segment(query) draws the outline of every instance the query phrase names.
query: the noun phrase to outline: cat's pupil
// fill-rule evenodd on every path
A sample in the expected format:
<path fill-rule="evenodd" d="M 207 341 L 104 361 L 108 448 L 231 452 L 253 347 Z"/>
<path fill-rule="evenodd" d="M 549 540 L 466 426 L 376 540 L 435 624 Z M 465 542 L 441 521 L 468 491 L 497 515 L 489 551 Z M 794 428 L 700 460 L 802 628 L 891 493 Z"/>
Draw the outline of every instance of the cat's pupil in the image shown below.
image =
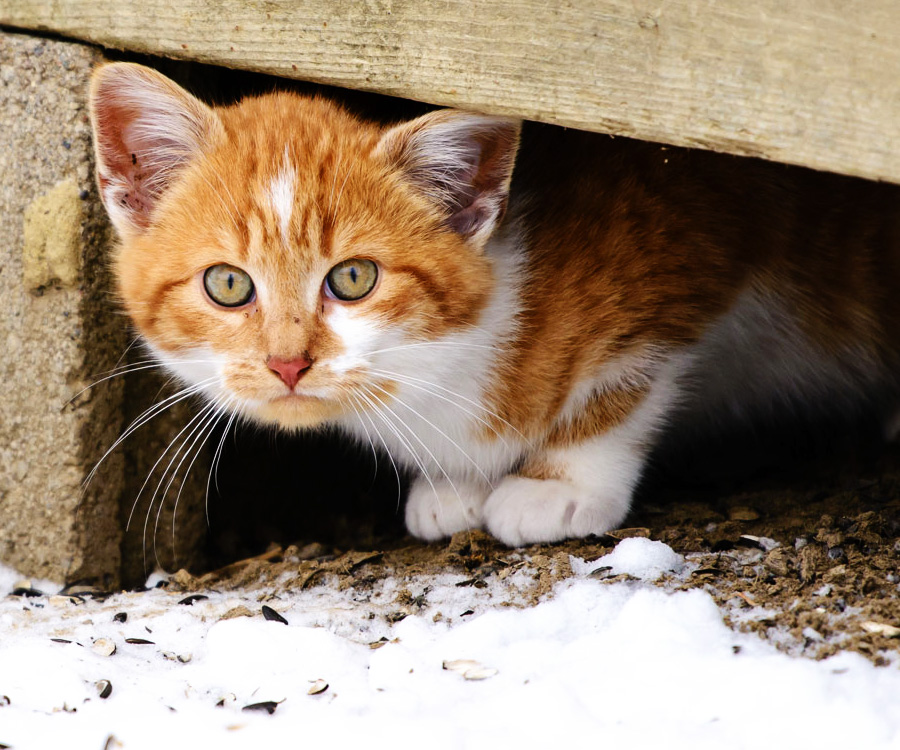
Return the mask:
<path fill-rule="evenodd" d="M 227 285 L 229 290 L 233 290 L 234 286 L 235 280 L 234 274 L 229 274 L 227 282 Z"/>
<path fill-rule="evenodd" d="M 357 282 L 358 276 L 356 267 L 351 267 L 350 272 L 351 280 L 355 285 Z"/>

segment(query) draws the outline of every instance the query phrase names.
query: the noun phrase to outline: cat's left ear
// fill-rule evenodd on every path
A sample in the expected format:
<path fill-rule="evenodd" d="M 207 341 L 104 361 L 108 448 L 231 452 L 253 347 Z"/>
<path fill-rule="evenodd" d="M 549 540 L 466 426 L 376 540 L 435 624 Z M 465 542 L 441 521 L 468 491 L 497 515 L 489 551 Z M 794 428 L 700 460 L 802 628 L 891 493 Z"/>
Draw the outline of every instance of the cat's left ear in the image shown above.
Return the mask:
<path fill-rule="evenodd" d="M 408 180 L 429 199 L 445 212 L 447 226 L 465 238 L 470 245 L 481 250 L 503 216 L 507 205 L 510 183 L 519 143 L 521 122 L 513 119 L 482 115 L 455 110 L 440 110 L 392 128 L 384 134 L 378 146 L 378 152 L 399 168 Z"/>
<path fill-rule="evenodd" d="M 95 149 L 97 178 L 102 200 L 116 229 L 123 238 L 139 234 L 149 226 L 154 209 L 164 192 L 172 185 L 179 174 L 218 132 L 222 125 L 211 109 L 173 82 L 153 69 L 132 63 L 110 63 L 97 68 L 92 77 L 89 97 Z"/>

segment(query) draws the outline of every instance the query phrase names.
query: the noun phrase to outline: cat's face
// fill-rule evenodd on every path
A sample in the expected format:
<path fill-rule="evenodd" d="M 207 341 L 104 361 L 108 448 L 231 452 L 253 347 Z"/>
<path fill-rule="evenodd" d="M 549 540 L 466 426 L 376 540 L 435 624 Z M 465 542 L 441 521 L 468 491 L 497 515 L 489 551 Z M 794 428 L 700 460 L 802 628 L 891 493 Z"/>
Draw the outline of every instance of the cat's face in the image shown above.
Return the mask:
<path fill-rule="evenodd" d="M 125 307 L 153 352 L 177 374 L 235 412 L 284 427 L 310 426 L 339 417 L 360 405 L 361 392 L 389 399 L 392 383 L 378 374 L 387 362 L 436 355 L 418 343 L 438 340 L 476 323 L 493 285 L 491 264 L 481 250 L 503 213 L 518 136 L 517 123 L 454 112 L 435 113 L 389 130 L 361 122 L 327 102 L 282 93 L 249 100 L 230 108 L 211 110 L 155 72 L 138 66 L 118 63 L 98 69 L 91 88 L 100 191 L 122 241 L 114 261 Z"/>

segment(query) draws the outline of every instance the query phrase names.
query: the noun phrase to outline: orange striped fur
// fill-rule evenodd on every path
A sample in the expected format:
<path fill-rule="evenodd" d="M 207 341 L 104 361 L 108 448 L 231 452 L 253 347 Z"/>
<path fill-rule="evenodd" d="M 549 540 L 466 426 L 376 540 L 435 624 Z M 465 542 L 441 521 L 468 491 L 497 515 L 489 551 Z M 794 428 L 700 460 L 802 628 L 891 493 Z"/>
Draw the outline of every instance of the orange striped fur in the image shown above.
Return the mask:
<path fill-rule="evenodd" d="M 153 355 L 228 414 L 292 429 L 337 426 L 417 473 L 406 509 L 409 530 L 427 540 L 482 526 L 511 545 L 605 532 L 623 520 L 650 451 L 663 431 L 702 427 L 792 406 L 869 403 L 893 409 L 897 396 L 900 253 L 900 194 L 897 189 L 763 162 L 677 149 L 445 109 L 391 128 L 361 121 L 327 100 L 282 93 L 244 100 L 233 107 L 209 108 L 149 68 L 113 63 L 96 70 L 91 91 L 99 187 L 120 239 L 114 263 L 123 303 Z M 252 281 L 253 297 L 231 307 L 215 301 L 204 281 L 207 269 L 224 265 Z M 341 299 L 331 275 L 348 261 L 353 279 L 373 262 L 378 281 L 358 299 Z M 296 386 L 282 373 L 283 361 L 300 370 Z"/>

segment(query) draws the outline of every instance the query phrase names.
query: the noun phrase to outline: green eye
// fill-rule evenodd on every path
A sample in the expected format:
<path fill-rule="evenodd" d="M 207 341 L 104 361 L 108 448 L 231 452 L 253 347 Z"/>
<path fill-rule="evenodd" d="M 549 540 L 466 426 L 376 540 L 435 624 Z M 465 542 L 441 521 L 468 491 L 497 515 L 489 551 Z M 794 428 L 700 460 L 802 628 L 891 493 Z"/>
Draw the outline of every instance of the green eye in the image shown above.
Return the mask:
<path fill-rule="evenodd" d="M 219 305 L 226 307 L 239 307 L 250 301 L 254 293 L 253 281 L 247 273 L 236 267 L 226 264 L 221 264 L 210 267 L 205 271 L 203 279 L 205 289 L 210 298 Z"/>
<path fill-rule="evenodd" d="M 326 278 L 326 284 L 331 293 L 337 298 L 344 301 L 349 301 L 361 299 L 371 292 L 374 287 L 378 277 L 378 266 L 373 262 L 366 259 L 356 258 L 341 262 L 330 270 Z"/>

